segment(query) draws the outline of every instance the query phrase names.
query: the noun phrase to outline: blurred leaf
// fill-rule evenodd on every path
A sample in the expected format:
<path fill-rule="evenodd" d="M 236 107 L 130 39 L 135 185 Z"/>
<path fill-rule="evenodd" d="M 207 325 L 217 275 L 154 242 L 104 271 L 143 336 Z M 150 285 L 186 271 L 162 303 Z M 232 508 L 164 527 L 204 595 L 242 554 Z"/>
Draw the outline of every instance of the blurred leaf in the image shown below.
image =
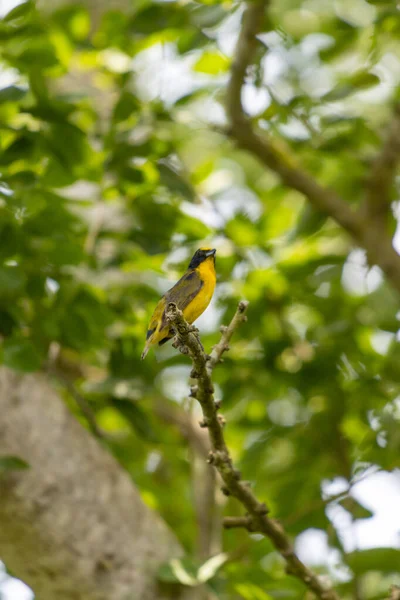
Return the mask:
<path fill-rule="evenodd" d="M 227 72 L 229 69 L 230 62 L 228 58 L 221 54 L 216 52 L 205 51 L 193 66 L 193 70 L 200 73 L 204 73 L 210 75 L 218 75 Z"/>
<path fill-rule="evenodd" d="M 356 551 L 346 555 L 346 562 L 355 574 L 359 576 L 371 571 L 381 571 L 385 573 L 398 573 L 400 561 L 400 550 L 392 548 L 374 548 L 372 549 Z"/>
<path fill-rule="evenodd" d="M 118 122 L 123 121 L 131 117 L 138 109 L 140 105 L 138 100 L 135 95 L 129 92 L 123 92 L 120 97 L 114 109 L 113 116 L 113 120 L 118 123 Z"/>
<path fill-rule="evenodd" d="M 272 600 L 273 597 L 269 594 L 265 592 L 262 588 L 250 582 L 246 583 L 240 584 L 235 584 L 235 591 L 245 600 Z"/>
<path fill-rule="evenodd" d="M 22 338 L 14 335 L 13 337 L 6 339 L 3 345 L 3 364 L 8 367 L 20 371 L 31 372 L 36 371 L 40 368 L 42 360 L 40 355 L 31 340 Z"/>
<path fill-rule="evenodd" d="M 296 239 L 312 235 L 321 229 L 327 220 L 329 216 L 316 210 L 308 202 L 302 211 L 294 229 L 289 238 L 290 242 Z"/>
<path fill-rule="evenodd" d="M 339 100 L 345 98 L 349 95 L 354 93 L 374 86 L 380 83 L 380 80 L 378 76 L 368 72 L 361 71 L 355 73 L 351 76 L 340 83 L 331 91 L 324 96 L 324 100 L 329 101 Z"/>
<path fill-rule="evenodd" d="M 5 15 L 4 20 L 6 22 L 15 20 L 26 17 L 33 10 L 35 6 L 33 0 L 28 0 L 19 4 Z"/>
<path fill-rule="evenodd" d="M 11 102 L 15 102 L 21 100 L 26 94 L 26 90 L 22 88 L 13 85 L 0 89 L 0 103 Z"/>
<path fill-rule="evenodd" d="M 151 422 L 146 413 L 136 402 L 113 397 L 111 400 L 111 404 L 119 411 L 132 426 L 133 428 L 140 437 L 148 441 L 157 442 L 158 438 L 152 425 Z"/>
<path fill-rule="evenodd" d="M 7 471 L 24 470 L 29 468 L 29 464 L 22 459 L 16 456 L 0 456 L 0 475 L 9 472 Z"/>
<path fill-rule="evenodd" d="M 0 266 L 0 299 L 9 298 L 17 295 L 21 293 L 23 289 L 26 282 L 26 278 L 18 266 Z"/>
<path fill-rule="evenodd" d="M 369 518 L 373 516 L 373 512 L 366 508 L 361 504 L 353 497 L 347 497 L 342 500 L 339 503 L 342 507 L 350 513 L 354 519 L 364 519 Z"/>
<path fill-rule="evenodd" d="M 221 567 L 227 561 L 229 557 L 226 553 L 221 553 L 212 557 L 202 564 L 198 569 L 197 574 L 197 578 L 199 582 L 206 582 L 213 577 Z"/>
<path fill-rule="evenodd" d="M 221 567 L 228 559 L 228 555 L 223 552 L 212 557 L 199 566 L 197 563 L 187 556 L 182 559 L 173 559 L 161 566 L 158 572 L 158 577 L 160 581 L 169 582 L 177 582 L 187 586 L 196 586 L 206 582 L 213 578 Z"/>
<path fill-rule="evenodd" d="M 157 166 L 160 176 L 160 182 L 167 187 L 174 193 L 183 197 L 190 201 L 193 201 L 195 197 L 195 193 L 193 188 L 190 183 L 171 166 L 164 162 L 159 162 Z"/>
<path fill-rule="evenodd" d="M 161 566 L 158 571 L 158 580 L 165 582 L 178 582 L 183 585 L 193 587 L 199 584 L 196 574 L 197 570 L 194 562 L 190 558 L 186 557 L 182 559 L 171 559 L 168 563 Z"/>

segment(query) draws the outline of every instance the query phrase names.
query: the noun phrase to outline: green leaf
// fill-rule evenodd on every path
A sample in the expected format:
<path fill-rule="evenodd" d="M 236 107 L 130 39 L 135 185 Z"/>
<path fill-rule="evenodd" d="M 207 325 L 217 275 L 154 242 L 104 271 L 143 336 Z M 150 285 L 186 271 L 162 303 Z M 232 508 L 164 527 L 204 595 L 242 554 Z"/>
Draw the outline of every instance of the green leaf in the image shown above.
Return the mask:
<path fill-rule="evenodd" d="M 29 464 L 22 459 L 16 456 L 0 456 L 0 474 L 9 471 L 24 470 L 29 468 Z"/>
<path fill-rule="evenodd" d="M 372 549 L 356 551 L 346 555 L 345 560 L 356 576 L 360 576 L 370 571 L 380 571 L 386 573 L 399 573 L 400 557 L 400 550 L 392 548 L 374 548 Z"/>
<path fill-rule="evenodd" d="M 366 508 L 361 504 L 354 498 L 349 496 L 340 501 L 339 504 L 346 510 L 351 514 L 354 519 L 364 519 L 369 518 L 373 516 L 373 512 Z"/>
<path fill-rule="evenodd" d="M 230 62 L 228 58 L 222 54 L 218 52 L 205 51 L 194 65 L 193 70 L 200 73 L 204 73 L 210 75 L 217 75 L 225 73 L 229 70 Z"/>
<path fill-rule="evenodd" d="M 273 600 L 273 597 L 269 594 L 265 592 L 262 588 L 250 582 L 244 583 L 235 585 L 235 591 L 245 600 Z"/>
<path fill-rule="evenodd" d="M 359 91 L 372 87 L 379 84 L 380 80 L 378 76 L 372 73 L 366 72 L 358 72 L 340 83 L 332 90 L 324 96 L 324 100 L 331 101 L 339 100 Z"/>
<path fill-rule="evenodd" d="M 151 423 L 151 422 L 146 413 L 137 403 L 130 400 L 125 400 L 114 397 L 111 400 L 111 404 L 119 411 L 132 426 L 139 436 L 148 441 L 156 442 L 158 438 Z"/>
<path fill-rule="evenodd" d="M 135 95 L 129 92 L 124 91 L 121 95 L 114 109 L 113 116 L 113 120 L 116 124 L 131 117 L 137 112 L 140 106 L 139 102 Z"/>
<path fill-rule="evenodd" d="M 22 99 L 26 94 L 28 90 L 15 86 L 16 85 L 11 85 L 0 90 L 0 103 L 12 102 L 16 102 Z"/>
<path fill-rule="evenodd" d="M 310 203 L 307 203 L 299 217 L 295 227 L 289 237 L 289 241 L 294 241 L 294 240 L 312 235 L 321 229 L 329 217 L 326 214 L 316 210 L 314 208 Z"/>
<path fill-rule="evenodd" d="M 112 322 L 113 317 L 112 313 L 100 294 L 96 295 L 95 290 L 85 286 L 81 286 L 72 293 L 69 289 L 63 288 L 58 295 L 55 310 L 61 326 L 60 341 L 64 344 L 74 349 L 83 350 L 101 344 L 104 339 L 106 327 Z M 67 250 L 71 244 L 71 249 L 79 249 L 78 245 L 74 245 L 71 240 L 68 240 L 68 245 L 65 244 Z M 63 248 L 56 248 L 57 254 L 62 257 Z M 61 238 L 60 243 L 64 241 Z"/>
<path fill-rule="evenodd" d="M 161 581 L 170 582 L 178 582 L 187 586 L 196 586 L 206 582 L 213 578 L 221 567 L 229 558 L 226 553 L 221 553 L 212 557 L 199 566 L 189 557 L 185 557 L 181 559 L 173 559 L 161 566 L 158 573 L 158 577 Z"/>
<path fill-rule="evenodd" d="M 17 321 L 15 319 L 12 314 L 8 311 L 0 308 L 0 335 L 6 336 L 10 336 L 18 325 Z"/>
<path fill-rule="evenodd" d="M 225 564 L 229 557 L 226 553 L 219 553 L 209 559 L 200 566 L 197 572 L 197 577 L 198 581 L 203 583 L 214 577 L 223 564 Z"/>
<path fill-rule="evenodd" d="M 226 234 L 238 247 L 255 245 L 258 241 L 258 232 L 254 224 L 246 215 L 238 214 L 226 224 L 226 229 L 225 227 Z"/>
<path fill-rule="evenodd" d="M 0 266 L 0 298 L 9 298 L 20 294 L 23 290 L 26 282 L 26 278 L 24 274 L 18 266 Z"/>
<path fill-rule="evenodd" d="M 19 4 L 5 15 L 4 21 L 7 22 L 22 18 L 28 16 L 34 8 L 34 3 L 32 0 L 28 0 Z"/>
<path fill-rule="evenodd" d="M 31 340 L 19 337 L 12 337 L 5 340 L 3 347 L 3 364 L 13 369 L 26 372 L 31 372 L 39 370 L 42 360 L 39 353 Z"/>
<path fill-rule="evenodd" d="M 196 576 L 196 567 L 193 561 L 188 557 L 180 559 L 172 559 L 167 563 L 161 566 L 158 572 L 158 580 L 165 582 L 178 582 L 183 585 L 192 587 L 197 586 L 199 582 Z"/>
<path fill-rule="evenodd" d="M 183 197 L 192 202 L 195 197 L 195 192 L 189 181 L 188 181 L 171 166 L 165 162 L 159 162 L 157 166 L 160 176 L 160 182 L 176 194 Z"/>

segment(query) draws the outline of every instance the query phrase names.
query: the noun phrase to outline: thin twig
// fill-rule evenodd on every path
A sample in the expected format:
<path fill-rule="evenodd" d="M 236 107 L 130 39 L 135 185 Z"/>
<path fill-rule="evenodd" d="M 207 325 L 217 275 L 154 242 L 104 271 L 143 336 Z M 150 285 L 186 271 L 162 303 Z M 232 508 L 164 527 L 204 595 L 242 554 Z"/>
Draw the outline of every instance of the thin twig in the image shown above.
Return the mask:
<path fill-rule="evenodd" d="M 248 3 L 243 15 L 242 25 L 234 55 L 226 97 L 226 110 L 230 125 L 228 134 L 239 147 L 247 150 L 264 165 L 276 173 L 285 185 L 300 192 L 310 201 L 315 208 L 331 217 L 350 235 L 357 245 L 365 248 L 370 263 L 378 265 L 386 274 L 394 287 L 400 292 L 400 257 L 394 249 L 389 232 L 384 231 L 377 220 L 361 218 L 337 192 L 330 188 L 323 187 L 306 171 L 298 163 L 290 149 L 284 145 L 282 140 L 276 140 L 264 133 L 259 133 L 254 130 L 252 123 L 244 111 L 241 99 L 242 89 L 245 82 L 247 70 L 254 60 L 257 46 L 257 35 L 261 30 L 268 0 L 254 0 Z M 383 173 L 383 168 L 379 167 L 378 173 Z"/>
<path fill-rule="evenodd" d="M 211 362 L 212 358 L 207 357 L 200 340 L 196 329 L 188 324 L 183 317 L 182 313 L 174 303 L 169 303 L 166 312 L 166 317 L 173 327 L 176 333 L 176 339 L 175 346 L 179 348 L 182 353 L 190 355 L 193 365 L 191 376 L 197 380 L 197 387 L 191 391 L 200 404 L 203 412 L 203 419 L 201 426 L 208 428 L 212 449 L 209 455 L 208 462 L 216 468 L 224 483 L 223 491 L 227 495 L 232 495 L 244 506 L 248 514 L 246 522 L 246 527 L 263 534 L 271 540 L 275 547 L 285 560 L 288 574 L 292 574 L 302 581 L 321 600 L 340 600 L 334 589 L 326 589 L 319 579 L 298 557 L 295 552 L 288 536 L 280 524 L 268 516 L 268 510 L 265 504 L 257 499 L 247 484 L 242 480 L 241 475 L 234 467 L 230 453 L 225 441 L 223 430 L 225 420 L 218 412 L 219 405 L 214 401 L 214 390 L 211 377 L 213 367 Z M 234 330 L 243 320 L 243 316 L 247 308 L 247 303 L 241 302 L 230 326 L 223 333 L 223 337 L 229 331 L 231 337 Z M 216 349 L 214 355 L 217 361 L 226 349 L 226 343 L 216 346 L 222 350 Z"/>
<path fill-rule="evenodd" d="M 239 302 L 238 309 L 228 327 L 224 326 L 221 327 L 222 336 L 218 344 L 214 346 L 208 361 L 207 367 L 209 371 L 212 371 L 216 364 L 221 361 L 222 354 L 229 350 L 229 342 L 234 332 L 240 323 L 248 320 L 245 314 L 249 303 L 243 300 Z"/>
<path fill-rule="evenodd" d="M 224 517 L 223 521 L 223 525 L 225 529 L 244 528 L 251 532 L 255 531 L 252 527 L 252 519 L 249 515 L 244 517 Z"/>

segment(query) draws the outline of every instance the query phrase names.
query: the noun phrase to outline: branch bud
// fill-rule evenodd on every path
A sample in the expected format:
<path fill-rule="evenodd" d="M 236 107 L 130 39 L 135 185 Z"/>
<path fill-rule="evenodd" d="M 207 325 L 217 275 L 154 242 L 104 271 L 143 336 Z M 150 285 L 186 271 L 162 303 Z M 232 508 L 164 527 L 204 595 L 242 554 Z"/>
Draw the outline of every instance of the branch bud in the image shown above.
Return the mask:
<path fill-rule="evenodd" d="M 265 503 L 261 503 L 256 507 L 256 511 L 260 516 L 264 516 L 268 514 L 269 513 L 269 509 L 267 507 Z"/>
<path fill-rule="evenodd" d="M 198 387 L 197 385 L 192 385 L 190 389 L 190 393 L 189 396 L 195 398 L 197 397 Z"/>
<path fill-rule="evenodd" d="M 226 420 L 224 416 L 220 414 L 218 414 L 217 417 L 219 423 L 221 427 L 224 427 L 226 424 Z"/>

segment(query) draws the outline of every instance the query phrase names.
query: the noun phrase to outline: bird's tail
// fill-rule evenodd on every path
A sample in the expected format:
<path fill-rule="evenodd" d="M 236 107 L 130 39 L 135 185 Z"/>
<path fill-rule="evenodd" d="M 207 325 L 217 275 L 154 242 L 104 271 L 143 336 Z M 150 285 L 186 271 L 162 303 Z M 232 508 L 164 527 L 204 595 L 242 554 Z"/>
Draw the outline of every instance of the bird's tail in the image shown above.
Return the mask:
<path fill-rule="evenodd" d="M 150 347 L 150 343 L 148 341 L 145 345 L 145 346 L 141 355 L 141 360 L 143 360 L 145 358 L 149 351 Z"/>

